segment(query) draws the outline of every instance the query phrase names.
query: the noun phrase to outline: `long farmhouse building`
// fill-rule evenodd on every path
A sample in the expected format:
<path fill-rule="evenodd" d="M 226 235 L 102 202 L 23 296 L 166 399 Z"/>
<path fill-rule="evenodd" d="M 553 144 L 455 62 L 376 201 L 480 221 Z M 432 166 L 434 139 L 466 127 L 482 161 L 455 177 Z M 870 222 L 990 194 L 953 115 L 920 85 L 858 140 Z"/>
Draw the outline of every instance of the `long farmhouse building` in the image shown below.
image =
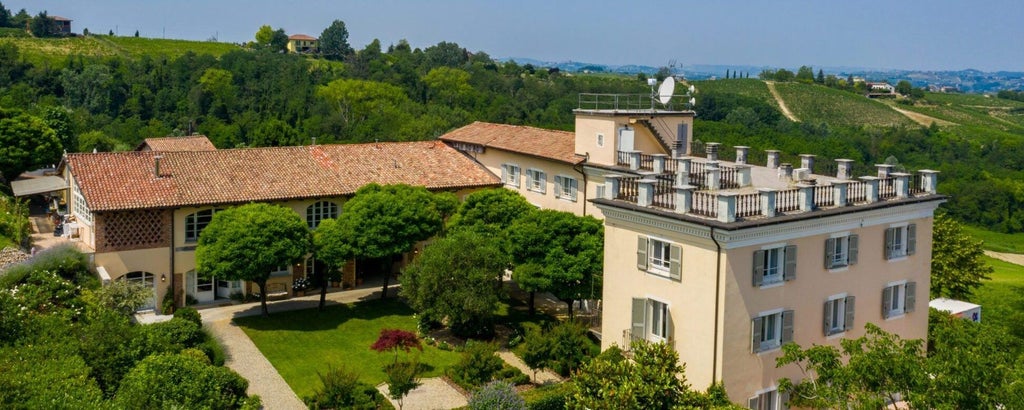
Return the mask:
<path fill-rule="evenodd" d="M 82 241 L 93 249 L 96 268 L 109 279 L 137 280 L 153 285 L 157 298 L 171 293 L 179 305 L 185 293 L 203 301 L 246 290 L 246 284 L 195 275 L 194 250 L 199 233 L 218 209 L 254 201 L 280 203 L 297 211 L 313 228 L 321 219 L 335 217 L 348 197 L 365 183 L 407 183 L 461 194 L 496 185 L 517 191 L 537 207 L 594 216 L 605 220 L 605 259 L 602 300 L 602 347 L 627 346 L 635 338 L 668 343 L 679 352 L 688 380 L 697 388 L 723 381 L 731 399 L 758 409 L 778 409 L 783 405 L 776 384 L 780 377 L 801 378 L 798 368 L 774 366 L 784 343 L 837 345 L 840 338 L 862 337 L 867 322 L 907 339 L 927 337 L 927 308 L 915 301 L 928 296 L 933 212 L 945 198 L 936 193 L 937 171 L 899 172 L 880 164 L 875 175 L 856 177 L 850 160 L 819 161 L 811 154 L 800 155 L 799 164 L 783 162 L 782 152 L 739 146 L 724 154 L 716 143 L 696 144 L 692 135 L 694 111 L 619 105 L 620 100 L 584 106 L 582 96 L 574 132 L 476 122 L 439 137 L 439 141 L 217 150 L 198 141 L 150 139 L 134 153 L 68 154 L 61 168 L 70 188 L 71 212 L 79 219 Z M 273 280 L 286 284 L 311 272 L 311 260 L 278 269 Z M 346 281 L 355 276 L 348 266 Z"/>

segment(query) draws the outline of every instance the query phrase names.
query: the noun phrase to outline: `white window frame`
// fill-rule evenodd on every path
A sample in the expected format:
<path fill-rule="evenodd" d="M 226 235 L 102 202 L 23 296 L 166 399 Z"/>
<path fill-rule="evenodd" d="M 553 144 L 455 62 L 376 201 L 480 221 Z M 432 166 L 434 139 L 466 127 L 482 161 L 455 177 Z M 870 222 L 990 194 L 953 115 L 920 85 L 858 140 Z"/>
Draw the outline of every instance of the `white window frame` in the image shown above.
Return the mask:
<path fill-rule="evenodd" d="M 885 256 L 887 260 L 901 260 L 915 253 L 916 243 L 916 224 L 905 223 L 893 224 L 886 229 L 884 238 Z M 911 230 L 915 230 L 914 235 L 911 235 Z M 890 234 L 892 239 L 890 245 Z M 914 246 L 910 242 L 915 242 Z"/>
<path fill-rule="evenodd" d="M 784 309 L 775 309 L 761 312 L 752 318 L 751 323 L 751 336 L 752 344 L 751 348 L 753 353 L 759 354 L 776 350 L 780 348 L 783 344 L 791 341 L 793 336 L 795 316 L 792 310 Z M 788 317 L 789 327 L 786 326 Z"/>
<path fill-rule="evenodd" d="M 764 246 L 754 253 L 755 259 L 753 272 L 754 280 L 754 286 L 764 288 L 780 286 L 786 281 L 795 279 L 796 273 L 796 254 L 797 250 L 795 245 L 789 245 L 785 243 L 779 243 Z M 759 265 L 758 261 L 760 253 L 763 253 L 763 265 Z M 791 259 L 792 266 L 787 266 L 787 259 Z M 792 255 L 787 254 L 792 251 Z M 760 267 L 761 271 L 757 271 Z"/>
<path fill-rule="evenodd" d="M 578 184 L 578 179 L 564 175 L 557 175 L 555 178 L 555 196 L 557 198 L 574 202 L 577 200 Z"/>
<path fill-rule="evenodd" d="M 516 164 L 507 163 L 502 165 L 503 174 L 502 176 L 504 185 L 512 186 L 518 188 L 520 187 L 521 172 L 521 168 Z"/>
<path fill-rule="evenodd" d="M 605 143 L 605 137 L 603 133 L 597 133 L 596 136 L 596 143 L 597 147 L 604 147 Z"/>
<path fill-rule="evenodd" d="M 648 272 L 654 273 L 668 278 L 670 266 L 671 242 L 655 237 L 649 237 L 648 244 L 648 251 L 649 267 Z M 659 258 L 659 253 L 661 254 Z"/>
<path fill-rule="evenodd" d="M 916 283 L 905 280 L 889 282 L 883 290 L 883 318 L 887 320 L 899 318 L 913 311 L 914 307 L 908 304 L 908 299 L 912 297 L 916 300 Z M 887 305 L 885 294 L 891 292 Z M 912 285 L 913 289 L 909 289 Z"/>
<path fill-rule="evenodd" d="M 185 225 L 185 232 L 184 239 L 185 243 L 197 243 L 201 233 L 212 220 L 216 214 L 224 209 L 216 208 L 210 208 L 197 211 L 186 216 L 184 221 Z M 208 219 L 204 220 L 200 220 L 199 218 L 206 218 L 205 213 L 209 213 Z M 198 215 L 202 213 L 205 215 Z"/>
<path fill-rule="evenodd" d="M 670 305 L 666 302 L 651 298 L 647 298 L 647 315 L 646 319 L 647 331 L 646 339 L 651 341 L 660 342 L 665 342 L 671 339 L 670 312 Z"/>
<path fill-rule="evenodd" d="M 783 394 L 775 387 L 767 389 L 761 390 L 755 393 L 755 396 L 748 399 L 748 408 L 755 410 L 780 410 L 784 408 L 783 401 Z"/>
<path fill-rule="evenodd" d="M 783 282 L 784 267 L 785 251 L 784 247 L 773 247 L 775 248 L 764 249 L 765 253 L 765 261 L 764 270 L 762 276 L 762 285 L 770 285 Z"/>
<path fill-rule="evenodd" d="M 546 173 L 539 169 L 533 168 L 529 168 L 526 170 L 527 182 L 526 190 L 544 194 L 546 193 Z"/>
<path fill-rule="evenodd" d="M 324 220 L 337 218 L 340 211 L 340 206 L 331 201 L 318 201 L 306 207 L 306 222 L 309 229 L 314 229 Z"/>
<path fill-rule="evenodd" d="M 93 226 L 93 216 L 77 183 L 74 178 L 70 178 L 72 189 L 72 200 L 73 212 L 76 216 L 78 221 L 80 221 L 89 226 Z"/>
<path fill-rule="evenodd" d="M 781 309 L 773 313 L 760 315 L 764 324 L 763 323 L 760 341 L 760 352 L 776 349 L 781 347 L 782 331 L 782 310 Z"/>
<path fill-rule="evenodd" d="M 270 272 L 270 277 L 274 277 L 291 276 L 290 265 L 280 265 Z"/>
<path fill-rule="evenodd" d="M 855 310 L 855 298 L 845 293 L 830 296 L 825 303 L 823 326 L 825 336 L 834 336 L 843 334 L 848 330 L 852 330 Z"/>

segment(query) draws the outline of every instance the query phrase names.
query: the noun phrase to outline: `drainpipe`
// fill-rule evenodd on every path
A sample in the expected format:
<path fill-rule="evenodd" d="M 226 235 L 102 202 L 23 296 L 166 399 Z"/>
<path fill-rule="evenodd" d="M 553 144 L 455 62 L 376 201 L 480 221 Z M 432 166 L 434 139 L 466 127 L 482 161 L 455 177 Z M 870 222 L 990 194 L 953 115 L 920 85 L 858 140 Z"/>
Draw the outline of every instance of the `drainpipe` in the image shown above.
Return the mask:
<path fill-rule="evenodd" d="M 583 166 L 589 159 L 589 151 L 583 155 L 585 156 L 583 161 L 577 164 L 573 165 L 573 169 L 582 175 L 583 185 L 583 190 L 582 188 L 583 196 L 583 216 L 587 215 L 586 207 L 587 199 L 587 176 L 583 170 Z"/>
<path fill-rule="evenodd" d="M 170 282 L 169 289 L 172 299 L 176 297 L 175 290 L 175 256 L 174 251 L 175 245 L 174 226 L 175 228 L 174 217 L 174 209 L 170 209 L 170 242 L 169 247 L 170 261 L 169 265 L 170 269 L 169 276 L 170 274 Z M 177 308 L 177 304 L 175 302 L 175 308 Z"/>
<path fill-rule="evenodd" d="M 714 320 L 713 353 L 712 383 L 718 382 L 717 367 L 719 357 L 717 347 L 718 341 L 719 325 L 721 274 L 721 259 L 722 247 L 715 237 L 715 229 L 712 225 L 710 228 L 710 235 L 712 240 L 716 246 L 716 283 Z"/>

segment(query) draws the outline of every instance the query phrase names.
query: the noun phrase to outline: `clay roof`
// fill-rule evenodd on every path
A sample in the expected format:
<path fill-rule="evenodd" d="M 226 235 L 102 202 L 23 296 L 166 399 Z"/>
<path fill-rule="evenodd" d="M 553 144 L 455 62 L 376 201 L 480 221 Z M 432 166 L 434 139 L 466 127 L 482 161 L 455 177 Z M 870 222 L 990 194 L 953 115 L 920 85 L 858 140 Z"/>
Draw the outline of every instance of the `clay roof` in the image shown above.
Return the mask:
<path fill-rule="evenodd" d="M 355 144 L 233 149 L 207 151 L 178 151 L 162 152 L 146 151 L 68 154 L 64 164 L 75 179 L 91 211 L 103 211 L 209 205 L 350 195 L 367 183 L 393 184 L 402 183 L 434 189 L 450 189 L 495 186 L 501 181 L 496 176 L 464 154 L 438 141 Z M 160 156 L 160 178 L 155 178 L 155 160 Z"/>
<path fill-rule="evenodd" d="M 200 135 L 176 137 L 146 138 L 135 150 L 142 150 L 147 147 L 153 151 L 203 151 L 216 150 L 216 148 L 209 140 L 206 136 Z"/>
<path fill-rule="evenodd" d="M 583 157 L 575 154 L 575 136 L 572 132 L 544 129 L 535 127 L 488 123 L 478 121 L 452 131 L 438 138 L 443 141 L 467 143 L 481 145 L 485 147 L 520 153 L 567 163 L 574 164 L 581 162 Z"/>
<path fill-rule="evenodd" d="M 290 40 L 312 40 L 314 41 L 318 39 L 304 34 L 293 34 L 295 35 L 291 35 L 287 38 Z"/>
<path fill-rule="evenodd" d="M 55 21 L 72 21 L 72 19 L 69 19 L 64 17 L 53 15 L 51 15 L 47 16 Z"/>

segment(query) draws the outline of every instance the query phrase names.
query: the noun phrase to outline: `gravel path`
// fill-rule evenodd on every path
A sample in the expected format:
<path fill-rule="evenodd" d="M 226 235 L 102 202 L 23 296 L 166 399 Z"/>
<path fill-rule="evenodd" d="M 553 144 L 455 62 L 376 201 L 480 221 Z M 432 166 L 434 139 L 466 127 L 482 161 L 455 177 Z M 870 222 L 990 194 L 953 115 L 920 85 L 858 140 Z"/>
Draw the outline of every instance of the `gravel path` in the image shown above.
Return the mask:
<path fill-rule="evenodd" d="M 451 409 L 467 406 L 468 402 L 463 395 L 440 378 L 426 378 L 420 380 L 421 385 L 412 391 L 404 398 L 402 410 L 428 410 Z M 388 397 L 388 387 L 385 383 L 376 387 L 392 404 L 397 410 L 399 407 L 398 403 Z"/>
<path fill-rule="evenodd" d="M 997 259 L 1005 261 L 1011 263 L 1019 265 L 1024 265 L 1024 254 L 1003 253 L 991 251 L 985 251 L 984 253 L 988 256 Z"/>
<path fill-rule="evenodd" d="M 772 95 L 776 101 L 781 111 L 785 117 L 794 122 L 799 122 L 799 119 L 789 110 L 781 96 L 776 89 L 774 81 L 765 81 L 767 87 Z"/>

